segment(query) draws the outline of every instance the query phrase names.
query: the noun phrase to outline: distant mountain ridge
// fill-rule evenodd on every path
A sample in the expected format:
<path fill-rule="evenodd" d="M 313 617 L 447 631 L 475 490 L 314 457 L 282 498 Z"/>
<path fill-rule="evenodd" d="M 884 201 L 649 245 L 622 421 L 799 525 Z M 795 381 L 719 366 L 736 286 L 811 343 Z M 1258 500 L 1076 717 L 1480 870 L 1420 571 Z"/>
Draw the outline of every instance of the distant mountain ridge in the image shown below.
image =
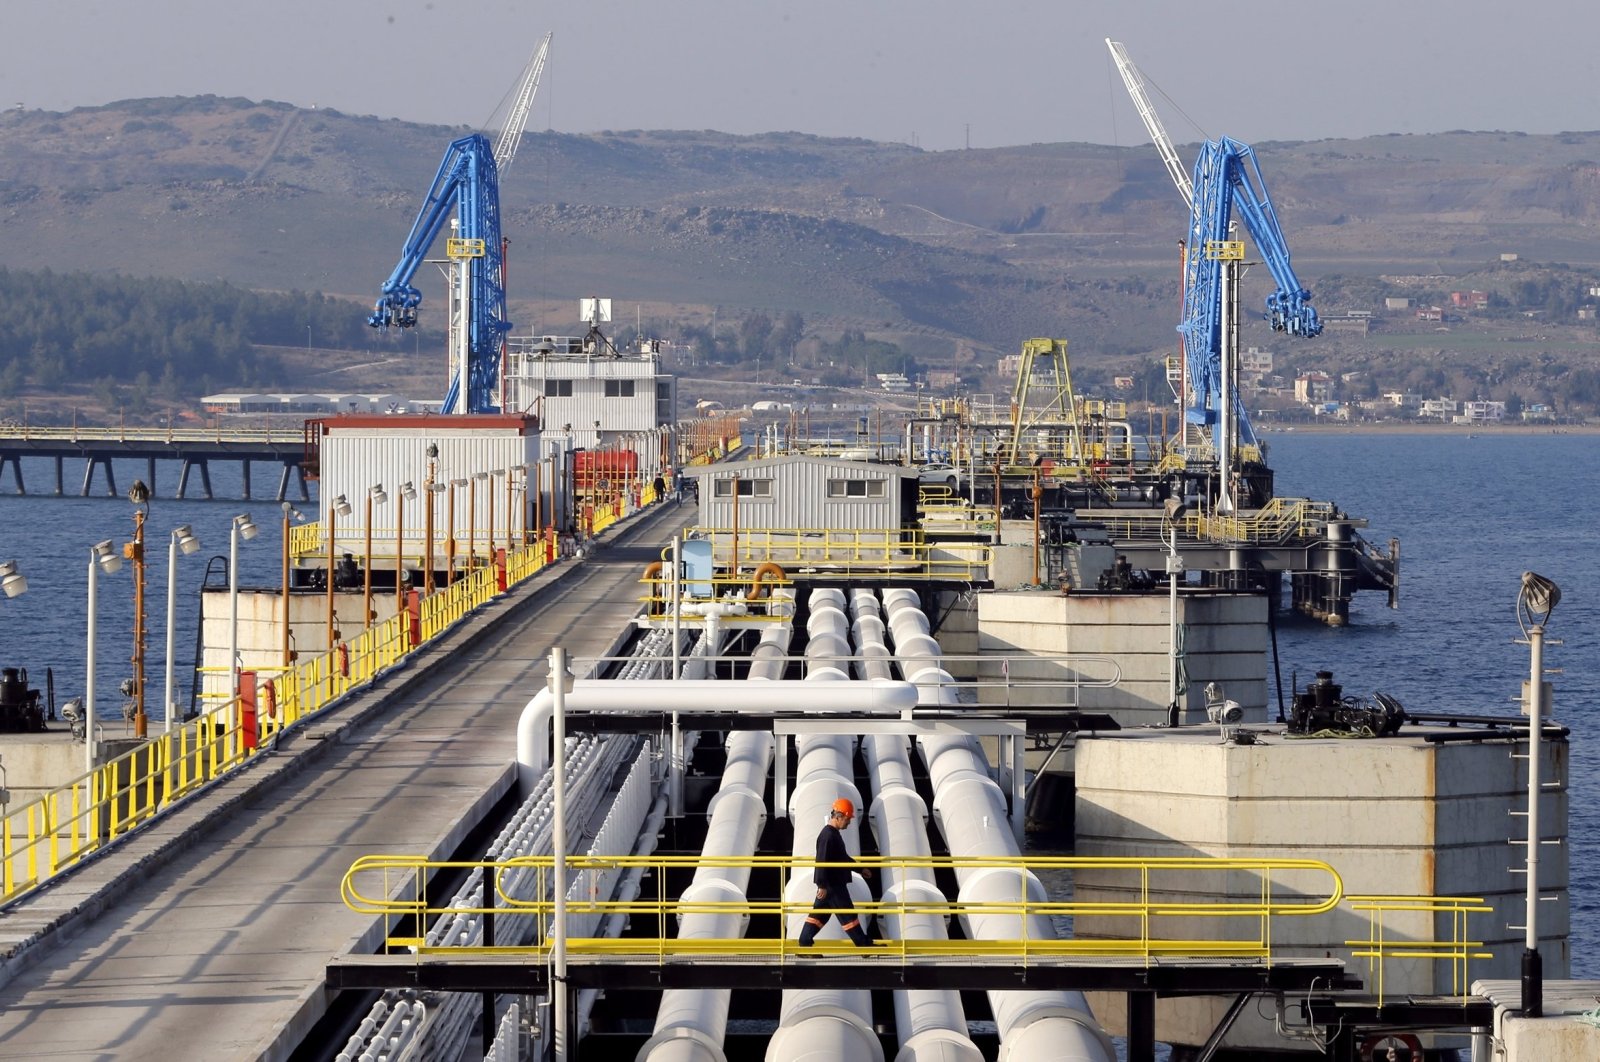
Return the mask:
<path fill-rule="evenodd" d="M 903 145 L 789 133 L 742 137 L 712 132 L 630 131 L 582 135 L 530 132 L 502 186 L 503 226 L 512 242 L 510 288 L 515 319 L 519 300 L 548 307 L 594 293 L 673 308 L 714 307 L 729 320 L 753 310 L 788 310 L 943 350 L 954 343 L 1005 353 L 1031 335 L 1066 335 L 1081 349 L 1123 355 L 1169 346 L 1177 316 L 1177 244 L 1186 214 L 1152 148 L 1065 144 L 928 153 Z M 0 112 L 0 266 L 196 278 L 370 298 L 389 271 L 448 141 L 468 131 L 238 99 L 203 97 L 127 101 L 64 113 Z M 1315 292 L 1321 274 L 1464 274 L 1509 252 L 1525 259 L 1600 266 L 1600 134 L 1454 133 L 1255 145 L 1299 271 Z"/>

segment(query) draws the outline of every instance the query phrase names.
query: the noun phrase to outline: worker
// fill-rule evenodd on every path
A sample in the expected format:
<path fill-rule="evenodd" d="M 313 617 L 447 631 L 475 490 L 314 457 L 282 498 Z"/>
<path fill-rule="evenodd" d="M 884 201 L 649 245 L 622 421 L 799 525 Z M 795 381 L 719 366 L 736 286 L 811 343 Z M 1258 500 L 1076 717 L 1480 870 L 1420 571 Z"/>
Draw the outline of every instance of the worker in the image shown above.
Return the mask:
<path fill-rule="evenodd" d="M 811 947 L 815 937 L 831 915 L 839 919 L 841 927 L 857 947 L 872 947 L 877 945 L 862 928 L 848 889 L 852 872 L 847 865 L 826 866 L 822 864 L 845 864 L 854 862 L 845 846 L 842 830 L 848 828 L 854 816 L 854 806 L 850 800 L 841 797 L 833 803 L 828 820 L 818 835 L 814 879 L 817 888 L 815 908 L 805 920 L 798 942 L 800 947 Z M 871 869 L 861 868 L 862 877 L 871 877 Z"/>
<path fill-rule="evenodd" d="M 664 478 L 659 474 L 654 477 L 652 484 L 652 491 L 654 499 L 657 503 L 664 503 L 666 499 L 666 486 Z"/>

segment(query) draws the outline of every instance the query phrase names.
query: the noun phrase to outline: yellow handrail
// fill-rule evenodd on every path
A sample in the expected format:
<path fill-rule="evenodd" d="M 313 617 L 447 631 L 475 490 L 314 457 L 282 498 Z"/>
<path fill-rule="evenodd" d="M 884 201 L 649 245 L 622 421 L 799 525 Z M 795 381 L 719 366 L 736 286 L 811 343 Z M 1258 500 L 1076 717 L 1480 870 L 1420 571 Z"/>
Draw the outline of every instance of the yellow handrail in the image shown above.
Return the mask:
<path fill-rule="evenodd" d="M 361 687 L 501 593 L 498 566 L 481 565 L 420 601 L 415 631 L 409 613 L 390 617 L 325 652 L 259 676 L 253 717 L 237 697 L 209 702 L 202 714 L 43 795 L 8 811 L 0 823 L 0 904 L 25 893 L 155 817 L 177 801 L 238 767 L 272 744 L 279 733 L 308 719 L 351 691 Z M 504 582 L 508 591 L 558 559 L 553 531 L 506 555 Z M 319 524 L 291 527 L 291 549 L 321 535 Z"/>
<path fill-rule="evenodd" d="M 1017 897 L 1037 894 L 1036 872 L 1094 870 L 1128 875 L 1128 900 L 929 901 L 925 896 L 858 903 L 858 912 L 879 917 L 1000 915 L 1012 919 L 1017 935 L 1005 940 L 890 941 L 901 954 L 1014 956 L 1025 960 L 1050 956 L 1220 956 L 1271 960 L 1271 918 L 1319 916 L 1335 909 L 1343 897 L 1343 881 L 1329 863 L 1305 859 L 1176 857 L 1164 858 L 1086 857 L 974 858 L 932 857 L 911 859 L 862 858 L 853 867 L 918 872 L 993 870 L 1017 874 Z M 550 944 L 545 931 L 555 906 L 550 887 L 553 857 L 523 857 L 501 861 L 443 862 L 412 855 L 373 855 L 356 860 L 341 882 L 341 899 L 355 912 L 386 918 L 392 929 L 404 925 L 406 935 L 388 940 L 426 953 L 516 952 L 543 961 Z M 778 928 L 810 910 L 810 900 L 689 900 L 666 894 L 667 881 L 681 881 L 700 867 L 732 867 L 809 874 L 816 862 L 780 856 L 653 856 L 569 857 L 569 882 L 590 882 L 566 903 L 567 914 L 579 928 L 607 915 L 628 917 L 643 934 L 616 941 L 587 936 L 581 929 L 566 942 L 569 954 L 642 953 L 666 957 L 708 953 L 751 955 L 780 960 L 796 947 L 783 929 L 765 938 L 679 940 L 669 931 L 684 915 L 718 913 L 761 916 Z M 531 944 L 486 949 L 427 943 L 417 927 L 428 918 L 489 913 L 531 917 Z M 1150 881 L 1155 873 L 1234 874 L 1255 874 L 1261 881 L 1259 896 L 1232 900 L 1175 902 L 1155 894 Z M 443 870 L 479 870 L 494 883 L 491 898 L 466 906 L 430 900 L 428 891 Z M 1199 915 L 1240 919 L 1250 928 L 1235 938 L 1189 939 L 1155 932 L 1163 920 Z M 657 893 L 626 901 L 597 898 L 610 892 L 600 882 L 629 869 L 651 870 Z M 1072 917 L 1081 934 L 1068 940 L 1029 934 L 1030 918 Z M 1134 919 L 1140 928 L 1138 936 L 1082 934 L 1086 921 L 1098 918 Z M 1326 878 L 1326 894 L 1319 898 L 1307 888 L 1307 874 Z M 646 926 L 657 925 L 659 935 L 650 938 Z"/>
<path fill-rule="evenodd" d="M 1354 948 L 1353 957 L 1368 959 L 1369 970 L 1376 970 L 1379 1006 L 1383 1005 L 1385 997 L 1385 959 L 1446 959 L 1451 964 L 1452 990 L 1466 1000 L 1470 983 L 1466 970 L 1470 959 L 1491 959 L 1493 953 L 1481 950 L 1485 942 L 1466 938 L 1466 918 L 1469 913 L 1489 913 L 1495 909 L 1479 897 L 1423 897 L 1384 895 L 1352 895 L 1348 898 L 1352 910 L 1368 912 L 1369 936 L 1366 940 L 1345 940 L 1345 945 Z M 1425 915 L 1428 928 L 1425 935 L 1392 938 L 1392 922 L 1405 915 Z M 1432 924 L 1437 915 L 1449 916 L 1451 927 L 1450 939 L 1435 939 Z M 1412 924 L 1422 919 L 1411 918 Z"/>

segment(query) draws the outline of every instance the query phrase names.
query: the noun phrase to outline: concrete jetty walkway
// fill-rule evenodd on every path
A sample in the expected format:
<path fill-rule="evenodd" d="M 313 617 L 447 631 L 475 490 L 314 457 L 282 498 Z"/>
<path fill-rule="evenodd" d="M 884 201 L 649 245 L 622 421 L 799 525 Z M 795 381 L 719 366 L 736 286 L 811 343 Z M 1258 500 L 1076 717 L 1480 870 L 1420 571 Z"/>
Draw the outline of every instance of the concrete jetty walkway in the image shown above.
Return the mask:
<path fill-rule="evenodd" d="M 514 724 L 525 702 L 543 686 L 548 648 L 560 643 L 578 660 L 607 654 L 638 607 L 640 575 L 693 510 L 660 505 L 609 531 L 588 556 L 556 566 L 492 603 L 391 673 L 283 741 L 279 749 L 158 820 L 146 830 L 0 915 L 0 1058 L 72 1060 L 285 1059 L 328 1007 L 322 979 L 329 958 L 361 948 L 377 935 L 371 919 L 349 911 L 339 899 L 339 882 L 355 858 L 375 852 L 448 853 L 513 783 Z"/>

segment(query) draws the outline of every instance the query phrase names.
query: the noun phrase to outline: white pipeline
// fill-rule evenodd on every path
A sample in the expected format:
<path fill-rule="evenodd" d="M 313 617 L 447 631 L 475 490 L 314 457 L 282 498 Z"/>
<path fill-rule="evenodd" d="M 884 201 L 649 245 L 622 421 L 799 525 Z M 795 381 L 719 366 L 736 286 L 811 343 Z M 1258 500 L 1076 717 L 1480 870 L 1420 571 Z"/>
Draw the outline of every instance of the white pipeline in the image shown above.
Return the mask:
<path fill-rule="evenodd" d="M 764 795 L 774 744 L 771 734 L 757 731 L 736 731 L 728 736 L 722 782 L 707 810 L 710 821 L 702 850 L 708 861 L 699 867 L 682 899 L 745 902 L 750 868 L 710 865 L 716 858 L 749 856 L 755 853 L 766 818 Z M 636 1056 L 641 1062 L 726 1062 L 722 1049 L 732 991 L 670 989 L 663 992 L 653 1035 Z M 765 628 L 753 655 L 748 680 L 766 683 L 781 678 L 793 627 L 786 623 Z M 686 913 L 679 921 L 678 939 L 736 939 L 744 935 L 746 919 L 740 913 Z M 727 693 L 743 692 L 743 686 L 730 689 L 724 684 Z"/>
<path fill-rule="evenodd" d="M 899 735 L 873 735 L 863 742 L 869 773 L 875 792 L 869 815 L 881 854 L 889 858 L 926 859 L 932 854 L 927 832 L 928 808 L 915 786 L 906 737 Z M 893 996 L 899 1049 L 894 1062 L 981 1062 L 982 1054 L 967 1034 L 967 1023 L 959 992 L 946 990 L 897 991 Z M 851 597 L 852 629 L 858 650 L 857 674 L 861 679 L 890 678 L 890 667 L 876 595 L 860 589 Z M 931 868 L 884 869 L 882 899 L 887 902 L 942 904 L 946 899 L 935 883 Z M 899 940 L 947 940 L 948 934 L 944 916 L 930 914 L 885 915 L 885 936 Z"/>
<path fill-rule="evenodd" d="M 989 775 L 987 759 L 973 737 L 923 738 L 917 742 L 934 790 L 934 812 L 951 856 L 1017 859 L 1020 853 L 1007 819 L 1005 796 Z M 1001 1040 L 1000 1062 L 1110 1062 L 1116 1057 L 1112 1042 L 1095 1021 L 1081 992 L 1002 992 L 987 993 Z M 958 704 L 953 678 L 941 668 L 936 642 L 930 651 L 929 625 L 914 591 L 893 588 L 882 595 L 902 673 L 919 684 L 919 703 L 951 708 Z M 1030 872 L 1013 870 L 964 868 L 957 871 L 961 902 L 1009 902 L 1045 898 L 1044 888 Z M 974 939 L 1054 938 L 1057 934 L 1049 919 L 1031 916 L 1026 925 L 1015 915 L 973 914 L 962 917 L 967 936 Z"/>
<path fill-rule="evenodd" d="M 654 680 L 629 682 L 577 679 L 572 692 L 565 695 L 565 705 L 569 711 L 605 711 L 623 713 L 675 711 L 702 713 L 708 710 L 762 714 L 781 712 L 847 715 L 897 715 L 916 706 L 916 689 L 905 682 L 827 683 L 782 680 L 735 686 L 720 680 Z M 554 698 L 548 689 L 542 689 L 525 706 L 517 728 L 517 754 L 520 784 L 526 794 L 550 764 L 550 737 Z"/>
<path fill-rule="evenodd" d="M 768 1062 L 807 1060 L 835 1062 L 883 1062 L 883 1050 L 873 1029 L 870 993 L 863 990 L 785 990 L 778 1026 L 765 1054 Z M 797 938 L 805 918 L 804 909 L 815 897 L 815 886 L 804 866 L 814 861 L 816 833 L 823 825 L 834 800 L 844 797 L 860 808 L 862 803 L 853 781 L 853 740 L 843 736 L 810 736 L 800 741 L 795 788 L 787 806 L 794 829 L 793 857 L 798 868 L 784 890 L 785 900 L 803 908 L 786 919 L 789 939 Z M 813 591 L 809 601 L 807 677 L 800 685 L 813 696 L 822 697 L 838 690 L 879 685 L 846 681 L 849 653 L 843 593 L 835 589 Z M 861 853 L 857 817 L 844 831 L 845 846 L 853 857 Z M 859 875 L 852 875 L 849 893 L 857 903 L 870 901 L 870 892 Z M 817 939 L 836 940 L 845 936 L 836 919 L 830 920 Z"/>

